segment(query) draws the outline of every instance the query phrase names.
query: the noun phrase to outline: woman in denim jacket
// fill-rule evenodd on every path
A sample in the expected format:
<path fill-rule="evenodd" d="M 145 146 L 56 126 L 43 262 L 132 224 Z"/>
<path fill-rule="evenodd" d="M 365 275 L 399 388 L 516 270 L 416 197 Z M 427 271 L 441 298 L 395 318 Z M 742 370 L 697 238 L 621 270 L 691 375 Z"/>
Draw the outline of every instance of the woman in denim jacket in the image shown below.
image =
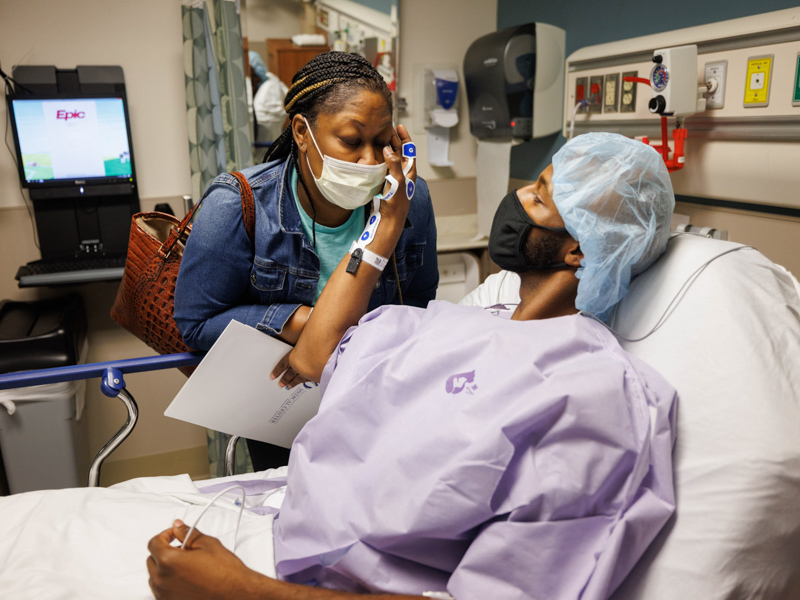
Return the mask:
<path fill-rule="evenodd" d="M 400 143 L 410 141 L 405 127 L 392 128 L 392 97 L 380 74 L 362 56 L 332 51 L 314 58 L 296 74 L 284 103 L 290 123 L 268 152 L 265 164 L 242 170 L 254 192 L 256 234 L 252 246 L 245 232 L 238 180 L 229 174 L 219 175 L 208 189 L 185 249 L 175 293 L 175 321 L 186 343 L 194 349 L 208 350 L 232 319 L 294 344 L 331 273 L 364 229 L 373 193 L 381 192 L 386 160 L 399 160 Z M 369 311 L 384 304 L 405 304 L 423 307 L 435 297 L 438 281 L 435 221 L 426 182 L 417 178 L 405 230 L 370 299 Z M 256 470 L 286 464 L 289 452 L 276 447 L 247 441 Z M 406 177 L 414 181 L 417 172 L 413 166 Z"/>

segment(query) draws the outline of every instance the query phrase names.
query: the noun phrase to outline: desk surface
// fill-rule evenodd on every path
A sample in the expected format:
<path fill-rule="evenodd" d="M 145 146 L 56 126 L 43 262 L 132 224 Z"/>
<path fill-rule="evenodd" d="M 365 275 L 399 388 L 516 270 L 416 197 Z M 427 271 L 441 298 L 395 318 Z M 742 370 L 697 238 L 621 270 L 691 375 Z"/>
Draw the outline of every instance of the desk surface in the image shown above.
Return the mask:
<path fill-rule="evenodd" d="M 463 215 L 436 217 L 437 233 L 437 252 L 445 252 L 471 250 L 481 250 L 488 247 L 488 238 L 484 236 L 479 236 L 477 228 L 477 213 Z"/>

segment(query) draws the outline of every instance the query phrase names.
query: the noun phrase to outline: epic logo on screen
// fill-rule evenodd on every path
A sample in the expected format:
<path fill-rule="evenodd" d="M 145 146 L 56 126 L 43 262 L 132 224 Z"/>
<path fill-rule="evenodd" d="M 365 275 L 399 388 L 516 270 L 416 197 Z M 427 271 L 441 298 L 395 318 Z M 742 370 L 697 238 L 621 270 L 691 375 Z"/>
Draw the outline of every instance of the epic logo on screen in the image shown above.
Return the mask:
<path fill-rule="evenodd" d="M 70 119 L 81 119 L 85 117 L 85 112 L 81 111 L 72 111 L 58 110 L 57 113 L 57 119 L 69 120 Z"/>

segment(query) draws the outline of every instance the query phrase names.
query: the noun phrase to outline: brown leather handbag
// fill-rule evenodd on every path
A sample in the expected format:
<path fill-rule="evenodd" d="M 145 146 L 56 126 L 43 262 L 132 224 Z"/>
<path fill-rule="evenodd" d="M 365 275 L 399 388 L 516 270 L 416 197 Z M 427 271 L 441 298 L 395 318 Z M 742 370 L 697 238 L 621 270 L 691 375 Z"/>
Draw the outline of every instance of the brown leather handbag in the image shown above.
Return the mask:
<path fill-rule="evenodd" d="M 111 311 L 112 319 L 161 354 L 191 351 L 183 341 L 174 321 L 174 292 L 184 248 L 191 231 L 191 219 L 203 201 L 203 197 L 180 222 L 175 216 L 159 212 L 141 212 L 133 215 L 124 275 Z M 255 210 L 252 190 L 244 175 L 238 172 L 233 172 L 240 185 L 242 210 L 245 229 L 252 247 L 255 233 Z"/>

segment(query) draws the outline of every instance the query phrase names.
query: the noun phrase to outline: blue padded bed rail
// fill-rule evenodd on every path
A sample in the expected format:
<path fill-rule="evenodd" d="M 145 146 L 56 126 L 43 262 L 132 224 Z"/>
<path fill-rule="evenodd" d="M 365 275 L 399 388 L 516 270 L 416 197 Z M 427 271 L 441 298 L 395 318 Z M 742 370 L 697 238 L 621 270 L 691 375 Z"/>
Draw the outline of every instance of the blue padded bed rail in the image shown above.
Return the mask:
<path fill-rule="evenodd" d="M 138 419 L 138 407 L 133 397 L 126 389 L 123 374 L 128 373 L 135 373 L 199 365 L 205 352 L 187 352 L 166 355 L 103 362 L 0 374 L 0 390 L 95 378 L 101 378 L 101 390 L 106 396 L 117 397 L 125 404 L 128 414 L 126 423 L 103 447 L 94 458 L 89 471 L 88 486 L 96 488 L 99 484 L 100 469 L 104 460 L 125 440 L 132 431 Z"/>

